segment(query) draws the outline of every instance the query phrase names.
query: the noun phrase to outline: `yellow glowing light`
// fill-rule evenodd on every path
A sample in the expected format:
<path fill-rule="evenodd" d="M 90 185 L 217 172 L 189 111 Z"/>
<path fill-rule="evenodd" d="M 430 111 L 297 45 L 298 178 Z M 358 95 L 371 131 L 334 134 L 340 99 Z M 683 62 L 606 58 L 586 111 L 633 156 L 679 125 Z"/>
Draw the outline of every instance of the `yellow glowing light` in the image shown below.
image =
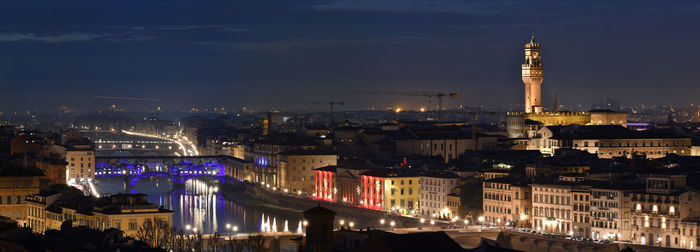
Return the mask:
<path fill-rule="evenodd" d="M 425 107 L 421 107 L 420 110 L 420 112 L 425 112 L 426 108 L 425 110 Z"/>
<path fill-rule="evenodd" d="M 402 108 L 396 108 L 395 111 L 397 113 L 401 112 L 402 110 Z"/>

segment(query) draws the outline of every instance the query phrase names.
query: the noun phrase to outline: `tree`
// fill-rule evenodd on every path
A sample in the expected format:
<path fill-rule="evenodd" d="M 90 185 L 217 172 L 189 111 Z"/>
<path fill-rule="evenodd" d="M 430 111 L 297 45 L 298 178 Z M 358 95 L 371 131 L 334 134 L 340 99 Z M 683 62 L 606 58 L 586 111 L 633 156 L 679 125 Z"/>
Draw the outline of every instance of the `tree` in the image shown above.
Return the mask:
<path fill-rule="evenodd" d="M 143 224 L 138 228 L 136 236 L 138 240 L 142 241 L 148 244 L 152 247 L 165 247 L 165 246 L 174 234 L 174 230 L 170 226 L 165 220 L 158 218 L 150 218 L 145 220 Z"/>
<path fill-rule="evenodd" d="M 218 251 L 220 247 L 222 244 L 222 240 L 220 234 L 217 232 L 215 232 L 208 240 L 207 245 L 208 251 L 210 251 L 214 252 Z"/>
<path fill-rule="evenodd" d="M 265 247 L 264 246 L 264 238 L 262 234 L 257 234 L 255 235 L 250 235 L 248 238 L 248 247 L 249 247 L 248 251 L 257 251 L 262 252 L 266 251 Z"/>
<path fill-rule="evenodd" d="M 241 239 L 232 239 L 228 241 L 229 251 L 234 252 L 243 252 L 246 246 L 246 241 Z"/>

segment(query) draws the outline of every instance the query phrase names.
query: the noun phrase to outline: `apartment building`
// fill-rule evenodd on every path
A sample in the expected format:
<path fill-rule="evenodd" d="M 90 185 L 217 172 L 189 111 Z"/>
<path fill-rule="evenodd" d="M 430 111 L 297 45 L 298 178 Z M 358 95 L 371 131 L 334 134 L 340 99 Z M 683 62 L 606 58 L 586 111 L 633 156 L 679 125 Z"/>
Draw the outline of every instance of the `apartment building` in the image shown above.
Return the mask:
<path fill-rule="evenodd" d="M 573 237 L 582 238 L 591 238 L 591 216 L 590 212 L 591 198 L 591 191 L 584 189 L 572 189 L 573 201 L 573 234 L 572 232 Z"/>
<path fill-rule="evenodd" d="M 531 184 L 532 190 L 532 195 L 533 217 L 532 228 L 541 232 L 557 234 L 573 235 L 573 190 L 577 188 L 571 183 L 556 182 L 558 183 L 536 184 Z"/>
<path fill-rule="evenodd" d="M 27 212 L 26 197 L 32 195 L 39 193 L 42 185 L 41 181 L 46 178 L 38 171 L 27 171 L 17 167 L 17 169 L 6 169 L 0 170 L 0 215 L 4 216 L 16 221 L 21 225 L 25 223 L 27 216 Z"/>
<path fill-rule="evenodd" d="M 421 175 L 419 179 L 420 191 L 420 199 L 419 203 L 420 215 L 435 218 L 453 218 L 456 213 L 452 211 L 448 207 L 447 196 L 453 189 L 459 185 L 459 176 L 450 172 L 430 172 Z"/>
<path fill-rule="evenodd" d="M 372 170 L 362 174 L 362 188 L 363 198 L 361 201 L 362 206 L 366 208 L 391 211 L 403 215 L 416 215 L 419 208 L 420 193 L 419 180 L 420 176 L 419 172 L 411 170 L 387 169 Z"/>
<path fill-rule="evenodd" d="M 95 157 L 94 146 L 90 143 L 78 143 L 66 146 L 65 151 L 67 165 L 66 168 L 66 178 L 69 183 L 75 184 L 80 182 L 91 181 L 95 178 Z"/>
<path fill-rule="evenodd" d="M 300 191 L 305 194 L 310 194 L 315 191 L 314 182 L 314 169 L 323 167 L 336 165 L 338 157 L 335 153 L 327 150 L 313 149 L 297 149 L 279 153 L 279 177 L 280 179 L 278 187 L 282 190 L 286 189 L 289 193 L 296 193 Z"/>
<path fill-rule="evenodd" d="M 686 187 L 686 175 L 663 174 L 665 175 L 651 175 L 646 178 L 645 191 L 631 194 L 630 206 L 631 228 L 631 243 L 697 250 L 698 232 L 698 220 L 700 220 L 700 204 L 698 191 Z"/>
<path fill-rule="evenodd" d="M 529 227 L 533 216 L 531 211 L 532 207 L 531 195 L 532 191 L 530 186 L 514 177 L 503 177 L 484 181 L 483 184 L 483 210 L 484 224 L 500 226 Z"/>
<path fill-rule="evenodd" d="M 591 199 L 590 203 L 591 207 L 590 213 L 591 219 L 591 238 L 599 240 L 604 240 L 625 241 L 629 240 L 630 234 L 630 207 L 631 193 L 644 190 L 643 188 L 635 184 L 610 184 L 608 185 L 598 186 L 591 188 Z"/>

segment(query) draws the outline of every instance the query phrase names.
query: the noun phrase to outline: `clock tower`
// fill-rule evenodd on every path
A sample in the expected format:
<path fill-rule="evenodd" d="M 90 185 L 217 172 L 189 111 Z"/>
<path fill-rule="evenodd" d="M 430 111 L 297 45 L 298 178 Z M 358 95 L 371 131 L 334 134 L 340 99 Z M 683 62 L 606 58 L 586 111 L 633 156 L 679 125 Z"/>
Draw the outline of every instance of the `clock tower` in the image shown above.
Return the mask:
<path fill-rule="evenodd" d="M 522 66 L 522 78 L 525 88 L 525 98 L 524 102 L 525 108 L 525 113 L 538 113 L 542 112 L 541 99 L 541 86 L 543 79 L 543 67 L 541 61 L 541 49 L 540 44 L 536 43 L 533 34 L 529 43 L 525 44 L 525 62 Z"/>

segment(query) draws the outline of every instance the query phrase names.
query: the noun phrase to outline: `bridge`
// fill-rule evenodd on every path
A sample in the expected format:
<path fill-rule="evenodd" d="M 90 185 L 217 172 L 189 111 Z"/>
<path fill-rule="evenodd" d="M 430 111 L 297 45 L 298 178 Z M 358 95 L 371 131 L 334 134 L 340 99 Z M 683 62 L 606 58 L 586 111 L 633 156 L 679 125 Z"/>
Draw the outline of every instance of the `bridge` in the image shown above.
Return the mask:
<path fill-rule="evenodd" d="M 221 182 L 225 182 L 227 157 L 223 156 L 203 156 L 187 157 L 157 156 L 139 157 L 129 156 L 127 157 L 96 157 L 96 162 L 95 169 L 96 177 L 122 177 L 133 186 L 135 182 L 143 178 L 150 177 L 166 177 L 171 179 L 176 183 L 182 184 L 191 179 L 205 176 L 217 179 Z"/>
<path fill-rule="evenodd" d="M 163 137 L 142 134 L 136 135 L 136 133 L 125 131 L 121 132 L 92 130 L 82 130 L 81 133 L 95 143 L 96 156 L 148 156 L 159 155 L 182 156 L 188 156 L 187 150 L 182 148 L 186 146 L 181 146 L 173 139 L 167 139 Z"/>

